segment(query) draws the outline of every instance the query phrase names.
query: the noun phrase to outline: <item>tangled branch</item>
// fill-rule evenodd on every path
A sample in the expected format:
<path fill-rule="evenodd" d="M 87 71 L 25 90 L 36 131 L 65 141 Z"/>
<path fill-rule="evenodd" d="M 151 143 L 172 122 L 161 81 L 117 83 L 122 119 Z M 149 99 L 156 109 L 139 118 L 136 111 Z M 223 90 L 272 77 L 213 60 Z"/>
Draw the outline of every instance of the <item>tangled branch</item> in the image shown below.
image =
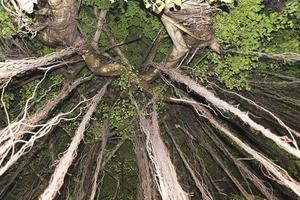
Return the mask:
<path fill-rule="evenodd" d="M 251 127 L 260 132 L 266 137 L 270 139 L 278 145 L 278 146 L 286 151 L 291 154 L 299 158 L 300 158 L 300 152 L 298 148 L 292 146 L 286 142 L 281 139 L 281 137 L 273 133 L 268 129 L 259 124 L 254 121 L 249 117 L 248 113 L 244 112 L 232 105 L 231 105 L 225 101 L 215 96 L 212 92 L 208 90 L 204 87 L 200 85 L 195 81 L 188 77 L 189 76 L 184 75 L 177 70 L 175 69 L 171 69 L 160 66 L 157 65 L 157 68 L 164 72 L 166 74 L 170 76 L 170 78 L 180 83 L 185 85 L 198 94 L 206 98 L 206 100 L 216 107 L 223 110 L 228 111 L 232 113 L 238 117 L 245 123 L 249 125 Z"/>
<path fill-rule="evenodd" d="M 45 77 L 36 85 L 36 86 L 32 95 L 27 99 L 21 119 L 11 122 L 7 109 L 3 100 L 3 96 L 5 88 L 3 88 L 1 99 L 7 117 L 8 125 L 4 129 L 0 130 L 0 176 L 13 164 L 24 154 L 26 153 L 26 150 L 33 146 L 34 142 L 38 139 L 44 136 L 49 133 L 53 126 L 57 125 L 62 120 L 66 121 L 73 120 L 76 118 L 67 118 L 67 116 L 71 115 L 84 101 L 79 102 L 75 107 L 68 112 L 64 113 L 60 113 L 45 123 L 39 123 L 45 119 L 48 115 L 64 98 L 68 96 L 70 92 L 74 90 L 77 86 L 90 79 L 91 77 L 84 78 L 80 78 L 75 81 L 72 84 L 66 83 L 63 88 L 59 94 L 51 99 L 40 109 L 34 114 L 28 117 L 28 113 L 29 103 L 34 97 L 36 93 L 38 87 Z M 30 139 L 25 141 L 24 137 L 25 135 L 29 135 Z"/>
<path fill-rule="evenodd" d="M 95 110 L 97 105 L 100 101 L 102 97 L 103 97 L 110 82 L 107 82 L 102 88 L 93 98 L 91 102 L 90 102 L 88 106 L 89 108 L 83 118 L 80 124 L 77 129 L 70 145 L 68 149 L 62 157 L 59 162 L 52 176 L 48 186 L 44 191 L 40 198 L 43 200 L 50 200 L 54 199 L 64 182 L 64 178 L 75 157 L 76 157 L 76 153 L 79 145 L 84 136 L 85 130 Z"/>
<path fill-rule="evenodd" d="M 162 139 L 160 135 L 159 127 L 158 122 L 156 110 L 151 114 L 151 118 L 147 119 L 140 112 L 140 120 L 139 124 L 141 129 L 146 136 L 146 141 L 147 151 L 151 161 L 154 165 L 156 173 L 157 179 L 157 185 L 160 193 L 163 200 L 185 200 L 189 199 L 187 193 L 184 191 L 179 183 L 176 172 L 175 167 L 171 161 L 170 157 L 169 152 Z"/>
<path fill-rule="evenodd" d="M 288 174 L 286 170 L 277 165 L 272 161 L 261 154 L 245 143 L 243 142 L 237 137 L 228 129 L 220 124 L 209 112 L 207 109 L 200 105 L 193 105 L 194 109 L 203 117 L 205 118 L 214 126 L 228 137 L 244 150 L 249 154 L 263 166 L 268 170 L 269 174 L 270 178 L 271 177 L 279 183 L 289 188 L 299 196 L 300 196 L 300 183 L 295 180 Z"/>
<path fill-rule="evenodd" d="M 0 88 L 2 84 L 3 86 L 3 82 L 7 82 L 9 80 L 13 77 L 19 74 L 22 74 L 30 70 L 36 69 L 40 69 L 44 70 L 49 68 L 40 68 L 46 66 L 55 67 L 60 66 L 67 63 L 62 60 L 76 53 L 78 49 L 71 47 L 69 47 L 47 55 L 42 57 L 36 58 L 28 58 L 17 60 L 9 60 L 4 62 L 0 62 Z M 55 66 L 50 66 L 53 65 Z"/>

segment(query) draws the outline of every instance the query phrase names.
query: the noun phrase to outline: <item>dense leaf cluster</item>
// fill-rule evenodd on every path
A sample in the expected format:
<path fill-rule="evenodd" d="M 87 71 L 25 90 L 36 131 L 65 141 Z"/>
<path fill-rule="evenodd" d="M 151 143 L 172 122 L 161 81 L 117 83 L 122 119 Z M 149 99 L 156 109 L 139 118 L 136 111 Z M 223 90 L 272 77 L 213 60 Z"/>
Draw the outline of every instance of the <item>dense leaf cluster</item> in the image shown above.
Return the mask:
<path fill-rule="evenodd" d="M 228 88 L 233 89 L 235 88 L 240 89 L 245 88 L 250 89 L 247 84 L 248 74 L 255 69 L 265 68 L 266 61 L 259 59 L 259 57 L 250 53 L 257 52 L 276 52 L 280 53 L 289 52 L 300 52 L 299 33 L 299 15 L 300 3 L 295 0 L 289 1 L 281 12 L 277 12 L 270 10 L 264 6 L 264 0 L 244 0 L 239 2 L 236 8 L 231 9 L 230 13 L 223 13 L 215 17 L 215 30 L 217 39 L 225 50 L 233 50 L 239 53 L 234 55 L 226 54 L 219 55 L 211 53 L 193 69 L 194 75 L 199 78 L 206 78 L 210 76 L 216 77 L 220 82 L 225 84 Z M 269 66 L 280 65 L 280 63 L 268 63 Z M 282 37 L 287 34 L 295 37 Z"/>

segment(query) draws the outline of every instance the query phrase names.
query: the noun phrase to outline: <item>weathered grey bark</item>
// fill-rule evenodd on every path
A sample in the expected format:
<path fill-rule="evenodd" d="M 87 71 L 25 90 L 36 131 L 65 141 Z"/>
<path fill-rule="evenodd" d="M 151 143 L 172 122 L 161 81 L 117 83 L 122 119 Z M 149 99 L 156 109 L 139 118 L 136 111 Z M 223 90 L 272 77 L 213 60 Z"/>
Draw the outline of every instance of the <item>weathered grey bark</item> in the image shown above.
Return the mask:
<path fill-rule="evenodd" d="M 14 121 L 8 124 L 8 126 L 0 131 L 1 141 L 0 156 L 1 160 L 0 167 L 0 176 L 4 174 L 24 153 L 26 149 L 33 145 L 32 141 L 24 144 L 22 137 L 27 133 L 32 133 L 32 131 L 37 128 L 43 130 L 44 126 L 40 122 L 45 119 L 54 108 L 74 90 L 77 86 L 90 79 L 92 77 L 80 78 L 72 83 L 66 83 L 60 93 L 56 96 L 51 99 L 42 107 L 34 114 L 29 116 L 24 113 L 22 119 Z M 20 144 L 23 146 L 16 151 L 10 151 Z M 24 112 L 27 112 L 27 106 Z M 6 160 L 5 158 L 10 158 Z M 53 124 L 49 124 L 52 126 Z M 9 154 L 12 153 L 12 155 Z"/>
<path fill-rule="evenodd" d="M 157 182 L 160 194 L 163 200 L 185 200 L 189 199 L 188 194 L 184 191 L 179 183 L 175 167 L 172 163 L 169 152 L 162 139 L 160 135 L 159 126 L 158 124 L 157 113 L 155 112 L 151 114 L 151 118 L 147 119 L 140 115 L 140 125 L 141 129 L 146 136 L 147 140 L 146 141 L 148 155 L 154 166 L 157 178 Z"/>
<path fill-rule="evenodd" d="M 272 161 L 261 154 L 248 145 L 243 142 L 238 138 L 228 129 L 220 124 L 206 108 L 200 105 L 195 106 L 195 107 L 212 125 L 218 129 L 233 141 L 244 150 L 263 165 L 273 176 L 277 181 L 288 188 L 290 188 L 293 192 L 299 196 L 300 196 L 300 183 L 293 179 L 285 170 L 274 163 Z"/>
<path fill-rule="evenodd" d="M 222 140 L 218 138 L 215 132 L 208 126 L 207 127 L 203 124 L 201 122 L 200 126 L 201 126 L 203 130 L 207 130 L 208 132 L 206 135 L 208 136 L 219 150 L 224 153 L 225 156 L 232 161 L 233 161 L 234 164 L 239 170 L 244 179 L 250 180 L 252 184 L 255 185 L 258 190 L 269 200 L 278 200 L 278 199 L 273 193 L 272 188 L 269 187 L 265 185 L 264 181 L 258 177 L 255 173 L 250 170 L 249 167 L 240 160 L 233 155 Z M 197 127 L 199 128 L 201 127 L 196 126 L 196 129 L 194 133 L 196 133 Z M 197 135 L 200 134 L 199 132 Z"/>
<path fill-rule="evenodd" d="M 276 135 L 273 133 L 268 129 L 257 123 L 249 117 L 248 113 L 244 112 L 223 100 L 222 100 L 214 95 L 211 91 L 207 90 L 206 87 L 202 86 L 195 81 L 188 77 L 189 76 L 184 75 L 177 70 L 175 69 L 171 69 L 160 66 L 157 65 L 158 70 L 159 69 L 170 76 L 170 78 L 180 83 L 184 84 L 194 91 L 199 95 L 203 97 L 209 102 L 216 107 L 223 110 L 228 111 L 239 117 L 243 122 L 248 124 L 250 126 L 256 130 L 261 132 L 264 136 L 270 139 L 278 145 L 278 146 L 294 156 L 300 158 L 300 151 L 294 147 L 287 143 L 282 140 L 281 140 L 280 136 Z"/>
<path fill-rule="evenodd" d="M 52 67 L 58 67 L 68 63 L 63 61 L 63 60 L 68 58 L 76 53 L 78 49 L 77 49 L 73 47 L 69 47 L 64 49 L 63 49 L 51 54 L 38 58 L 28 58 L 17 60 L 8 60 L 4 62 L 0 62 L 0 88 L 4 82 L 19 74 L 23 74 L 28 71 L 33 70 L 39 69 L 40 67 L 47 68 L 47 66 Z"/>
<path fill-rule="evenodd" d="M 205 200 L 213 200 L 213 198 L 209 191 L 197 177 L 194 170 L 192 168 L 189 163 L 185 157 L 183 152 L 181 150 L 174 137 L 170 131 L 170 130 L 165 123 L 165 125 L 167 134 L 169 135 L 176 149 L 184 164 L 186 168 L 190 174 L 195 183 L 195 184 L 202 196 L 202 199 Z"/>
<path fill-rule="evenodd" d="M 139 176 L 138 197 L 139 200 L 155 200 L 157 199 L 156 195 L 155 178 L 151 168 L 151 163 L 148 157 L 147 153 L 145 140 L 143 136 L 139 135 L 135 132 L 132 136 L 132 141 L 134 148 L 135 155 L 137 162 Z"/>
<path fill-rule="evenodd" d="M 102 164 L 103 160 L 104 152 L 106 148 L 108 138 L 109 134 L 109 124 L 108 120 L 105 120 L 104 124 L 103 129 L 101 140 L 101 147 L 98 153 L 98 155 L 96 161 L 96 166 L 92 181 L 92 186 L 90 194 L 89 199 L 92 200 L 94 199 L 97 191 L 97 187 L 98 177 L 102 169 Z"/>
<path fill-rule="evenodd" d="M 105 93 L 109 82 L 103 86 L 103 87 L 94 97 L 91 103 L 89 108 L 83 118 L 77 129 L 70 145 L 68 149 L 64 155 L 63 155 L 58 164 L 52 176 L 48 186 L 40 197 L 43 200 L 50 200 L 54 199 L 57 195 L 62 185 L 63 185 L 65 176 L 74 159 L 75 159 L 76 153 L 79 145 L 84 136 L 85 130 L 96 108 L 96 107 Z"/>
<path fill-rule="evenodd" d="M 226 165 L 225 165 L 223 160 L 217 153 L 210 145 L 206 143 L 202 135 L 199 133 L 192 132 L 192 134 L 198 143 L 202 146 L 203 146 L 206 151 L 210 154 L 213 159 L 217 164 L 224 172 L 227 176 L 234 184 L 236 187 L 244 197 L 248 200 L 254 200 L 255 198 L 254 196 L 247 192 L 247 191 L 241 183 L 230 171 Z"/>

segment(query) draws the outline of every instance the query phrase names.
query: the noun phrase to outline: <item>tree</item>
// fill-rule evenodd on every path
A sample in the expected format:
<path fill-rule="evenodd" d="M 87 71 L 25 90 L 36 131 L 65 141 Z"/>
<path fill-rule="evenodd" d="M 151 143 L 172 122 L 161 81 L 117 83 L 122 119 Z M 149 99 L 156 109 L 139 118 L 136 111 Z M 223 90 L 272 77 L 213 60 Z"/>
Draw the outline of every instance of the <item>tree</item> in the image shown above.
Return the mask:
<path fill-rule="evenodd" d="M 110 0 L 47 0 L 4 0 L 0 9 L 0 84 L 1 92 L 0 169 L 1 183 L 0 198 L 5 199 L 180 199 L 296 199 L 300 197 L 300 180 L 299 119 L 300 113 L 299 106 L 300 4 L 297 0 L 278 1 L 268 0 L 215 1 L 197 0 L 116 1 Z"/>

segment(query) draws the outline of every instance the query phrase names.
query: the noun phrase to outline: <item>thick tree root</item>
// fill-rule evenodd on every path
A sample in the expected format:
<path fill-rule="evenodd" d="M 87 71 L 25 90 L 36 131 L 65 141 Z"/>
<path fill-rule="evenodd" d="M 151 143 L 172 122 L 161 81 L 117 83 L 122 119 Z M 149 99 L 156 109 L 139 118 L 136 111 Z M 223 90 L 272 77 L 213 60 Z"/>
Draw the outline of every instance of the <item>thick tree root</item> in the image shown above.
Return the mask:
<path fill-rule="evenodd" d="M 248 113 L 244 112 L 224 101 L 215 96 L 215 95 L 204 87 L 200 85 L 195 81 L 184 75 L 177 70 L 175 69 L 171 69 L 160 66 L 157 66 L 158 70 L 159 69 L 170 76 L 170 78 L 180 83 L 185 85 L 194 91 L 201 96 L 203 96 L 209 102 L 216 107 L 223 110 L 228 111 L 240 118 L 243 122 L 248 124 L 251 127 L 260 132 L 266 137 L 270 139 L 281 148 L 298 158 L 300 158 L 300 151 L 294 147 L 282 140 L 281 137 L 273 133 L 268 129 L 265 128 L 261 125 L 252 120 L 249 116 Z"/>
<path fill-rule="evenodd" d="M 64 179 L 68 170 L 72 163 L 75 158 L 78 147 L 80 143 L 84 136 L 85 130 L 96 108 L 97 104 L 98 104 L 105 93 L 108 85 L 110 83 L 106 83 L 100 91 L 93 97 L 92 101 L 88 110 L 84 116 L 76 131 L 71 143 L 68 149 L 64 155 L 63 155 L 58 164 L 52 176 L 48 186 L 44 191 L 40 198 L 43 200 L 51 200 L 55 198 L 64 182 Z"/>
<path fill-rule="evenodd" d="M 4 173 L 25 153 L 28 148 L 32 147 L 35 141 L 40 138 L 46 135 L 50 131 L 53 126 L 57 124 L 63 119 L 68 120 L 66 117 L 75 110 L 65 113 L 61 113 L 55 116 L 43 124 L 41 121 L 45 119 L 53 109 L 75 89 L 79 85 L 88 80 L 90 77 L 86 78 L 81 78 L 70 84 L 69 83 L 65 84 L 63 88 L 59 94 L 47 102 L 44 107 L 40 109 L 34 114 L 30 116 L 27 115 L 29 101 L 34 97 L 35 93 L 28 99 L 24 109 L 24 113 L 21 119 L 11 122 L 8 117 L 8 126 L 0 131 L 0 145 L 1 143 L 0 152 L 0 177 Z M 23 138 L 26 134 L 30 134 L 30 140 L 23 140 Z M 22 146 L 17 149 L 20 144 Z M 35 131 L 34 129 L 39 129 Z"/>
<path fill-rule="evenodd" d="M 51 54 L 38 58 L 27 58 L 19 60 L 9 60 L 4 62 L 0 62 L 0 89 L 2 85 L 5 81 L 9 80 L 13 77 L 20 74 L 23 74 L 28 71 L 33 70 L 39 69 L 44 70 L 48 68 L 55 68 L 69 63 L 62 60 L 64 60 L 69 57 L 75 54 L 78 50 L 78 49 L 73 47 L 69 47 L 64 49 L 63 49 Z"/>
<path fill-rule="evenodd" d="M 207 188 L 205 188 L 201 182 L 197 177 L 195 171 L 194 171 L 189 163 L 185 157 L 183 152 L 181 150 L 174 137 L 170 131 L 170 130 L 165 123 L 165 125 L 167 134 L 169 135 L 178 153 L 186 168 L 190 174 L 193 179 L 193 180 L 195 183 L 195 184 L 202 196 L 201 196 L 203 200 L 213 200 L 213 198 L 211 194 L 210 193 Z"/>
<path fill-rule="evenodd" d="M 140 115 L 140 125 L 141 129 L 145 134 L 147 139 L 146 142 L 148 155 L 154 166 L 157 178 L 157 182 L 160 194 L 163 200 L 185 200 L 189 199 L 188 194 L 184 191 L 179 183 L 174 165 L 172 164 L 169 152 L 162 139 L 160 135 L 159 127 L 158 123 L 157 114 L 155 111 L 151 115 L 151 119 L 146 119 L 144 116 Z"/>

